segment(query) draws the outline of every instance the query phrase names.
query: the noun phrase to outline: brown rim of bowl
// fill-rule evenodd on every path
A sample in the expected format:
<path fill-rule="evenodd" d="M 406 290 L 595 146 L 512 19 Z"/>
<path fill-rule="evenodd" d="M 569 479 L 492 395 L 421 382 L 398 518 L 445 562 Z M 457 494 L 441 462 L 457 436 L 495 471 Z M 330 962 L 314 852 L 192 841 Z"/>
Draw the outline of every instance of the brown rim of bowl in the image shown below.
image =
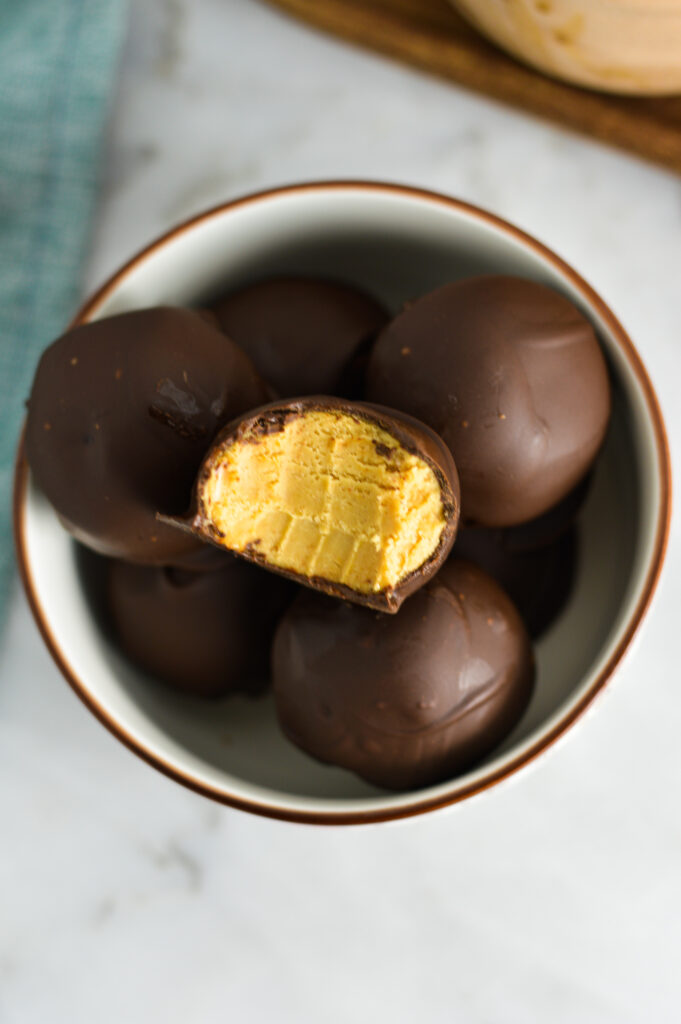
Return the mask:
<path fill-rule="evenodd" d="M 195 779 L 144 747 L 102 708 L 74 674 L 51 631 L 34 588 L 25 543 L 23 510 L 29 473 L 24 450 L 24 429 L 19 442 L 15 470 L 13 507 L 15 544 L 20 575 L 36 624 L 52 656 L 68 683 L 91 712 L 126 746 L 157 770 L 192 790 L 228 806 L 267 817 L 307 824 L 366 824 L 406 818 L 455 804 L 487 789 L 518 771 L 548 749 L 582 716 L 608 682 L 635 635 L 648 608 L 659 579 L 667 545 L 671 514 L 671 475 L 669 450 L 662 414 L 649 377 L 631 340 L 609 307 L 580 275 L 542 243 L 495 215 L 466 202 L 431 191 L 403 185 L 368 181 L 314 181 L 265 190 L 221 204 L 184 221 L 149 244 L 117 271 L 86 301 L 73 319 L 71 326 L 87 322 L 121 281 L 149 255 L 198 224 L 231 210 L 274 197 L 306 191 L 352 190 L 397 194 L 423 199 L 464 213 L 523 243 L 564 275 L 607 323 L 629 363 L 644 394 L 655 437 L 660 484 L 660 505 L 653 552 L 639 599 L 624 634 L 603 669 L 576 706 L 572 707 L 548 733 L 540 737 L 524 752 L 477 781 L 452 794 L 418 798 L 408 806 L 350 812 L 294 810 L 229 794 Z"/>

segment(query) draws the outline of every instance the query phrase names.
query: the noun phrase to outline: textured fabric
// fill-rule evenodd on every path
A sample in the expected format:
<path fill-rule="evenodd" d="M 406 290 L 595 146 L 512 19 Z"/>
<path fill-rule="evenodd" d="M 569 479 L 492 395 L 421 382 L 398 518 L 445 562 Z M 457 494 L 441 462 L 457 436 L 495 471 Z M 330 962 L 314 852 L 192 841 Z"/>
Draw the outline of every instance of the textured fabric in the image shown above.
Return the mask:
<path fill-rule="evenodd" d="M 42 348 L 61 332 L 75 308 L 99 169 L 99 151 L 125 18 L 125 0 L 0 0 L 0 631 L 4 620 L 13 561 L 10 521 L 11 486 L 13 457 L 32 374 Z"/>

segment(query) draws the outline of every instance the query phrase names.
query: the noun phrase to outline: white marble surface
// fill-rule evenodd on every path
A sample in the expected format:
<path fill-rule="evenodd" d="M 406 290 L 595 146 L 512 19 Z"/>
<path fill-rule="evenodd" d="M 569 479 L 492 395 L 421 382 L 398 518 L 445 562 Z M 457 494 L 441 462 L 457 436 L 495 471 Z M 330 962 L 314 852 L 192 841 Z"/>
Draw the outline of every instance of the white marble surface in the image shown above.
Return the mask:
<path fill-rule="evenodd" d="M 219 808 L 171 783 L 128 753 L 80 705 L 51 663 L 18 592 L 0 664 L 0 1023 L 5 1024 L 232 1021 L 326 1024 L 370 1020 L 503 1024 L 671 1022 L 679 1020 L 681 924 L 681 694 L 676 639 L 681 593 L 679 520 L 674 523 L 666 576 L 638 646 L 597 711 L 532 772 L 448 813 L 391 827 L 327 830 L 280 824 Z M 443 190 L 489 207 L 539 236 L 580 269 L 619 313 L 640 348 L 663 402 L 673 446 L 681 452 L 679 310 L 681 251 L 681 182 L 662 171 L 317 35 L 252 0 L 137 0 L 110 132 L 99 219 L 84 290 L 92 287 L 141 244 L 178 219 L 225 198 L 272 184 L 318 177 L 360 176 L 395 179 Z"/>

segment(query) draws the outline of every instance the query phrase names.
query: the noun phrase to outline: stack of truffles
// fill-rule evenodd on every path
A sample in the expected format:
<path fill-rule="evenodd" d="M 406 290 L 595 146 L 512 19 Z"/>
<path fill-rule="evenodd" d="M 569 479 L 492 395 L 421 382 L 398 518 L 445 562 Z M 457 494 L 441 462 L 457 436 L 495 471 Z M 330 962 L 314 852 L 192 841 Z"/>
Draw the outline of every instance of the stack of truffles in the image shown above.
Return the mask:
<path fill-rule="evenodd" d="M 298 277 L 264 280 L 229 294 L 202 311 L 167 307 L 139 310 L 77 327 L 54 342 L 40 361 L 29 403 L 26 444 L 33 477 L 77 541 L 100 554 L 109 626 L 127 657 L 153 678 L 198 697 L 261 691 L 270 675 L 281 729 L 294 744 L 321 761 L 347 768 L 380 787 L 408 790 L 451 778 L 489 754 L 515 726 L 528 705 L 534 685 L 533 640 L 555 620 L 569 594 L 577 552 L 575 520 L 610 417 L 607 367 L 592 327 L 569 300 L 539 283 L 505 276 L 483 276 L 451 282 L 405 306 L 393 320 L 370 295 L 342 283 Z"/>

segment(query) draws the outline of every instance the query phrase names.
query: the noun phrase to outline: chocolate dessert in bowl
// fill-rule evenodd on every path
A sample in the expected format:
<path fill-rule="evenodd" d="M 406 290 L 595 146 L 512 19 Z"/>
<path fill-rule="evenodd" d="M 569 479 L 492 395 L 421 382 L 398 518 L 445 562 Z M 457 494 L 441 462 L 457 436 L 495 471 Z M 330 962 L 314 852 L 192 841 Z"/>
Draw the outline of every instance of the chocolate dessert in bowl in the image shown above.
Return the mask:
<path fill-rule="evenodd" d="M 320 183 L 276 190 L 227 204 L 176 228 L 129 262 L 84 306 L 71 329 L 44 355 L 29 402 L 27 429 L 17 460 L 15 526 L 22 578 L 44 639 L 69 682 L 102 722 L 146 761 L 202 794 L 255 813 L 316 823 L 377 822 L 429 811 L 482 791 L 535 759 L 576 721 L 610 679 L 645 613 L 661 567 L 669 522 L 669 468 L 662 418 L 640 358 L 613 314 L 581 278 L 539 243 L 483 211 L 443 196 L 376 183 Z M 99 607 L 79 568 L 78 543 L 99 551 Z"/>

